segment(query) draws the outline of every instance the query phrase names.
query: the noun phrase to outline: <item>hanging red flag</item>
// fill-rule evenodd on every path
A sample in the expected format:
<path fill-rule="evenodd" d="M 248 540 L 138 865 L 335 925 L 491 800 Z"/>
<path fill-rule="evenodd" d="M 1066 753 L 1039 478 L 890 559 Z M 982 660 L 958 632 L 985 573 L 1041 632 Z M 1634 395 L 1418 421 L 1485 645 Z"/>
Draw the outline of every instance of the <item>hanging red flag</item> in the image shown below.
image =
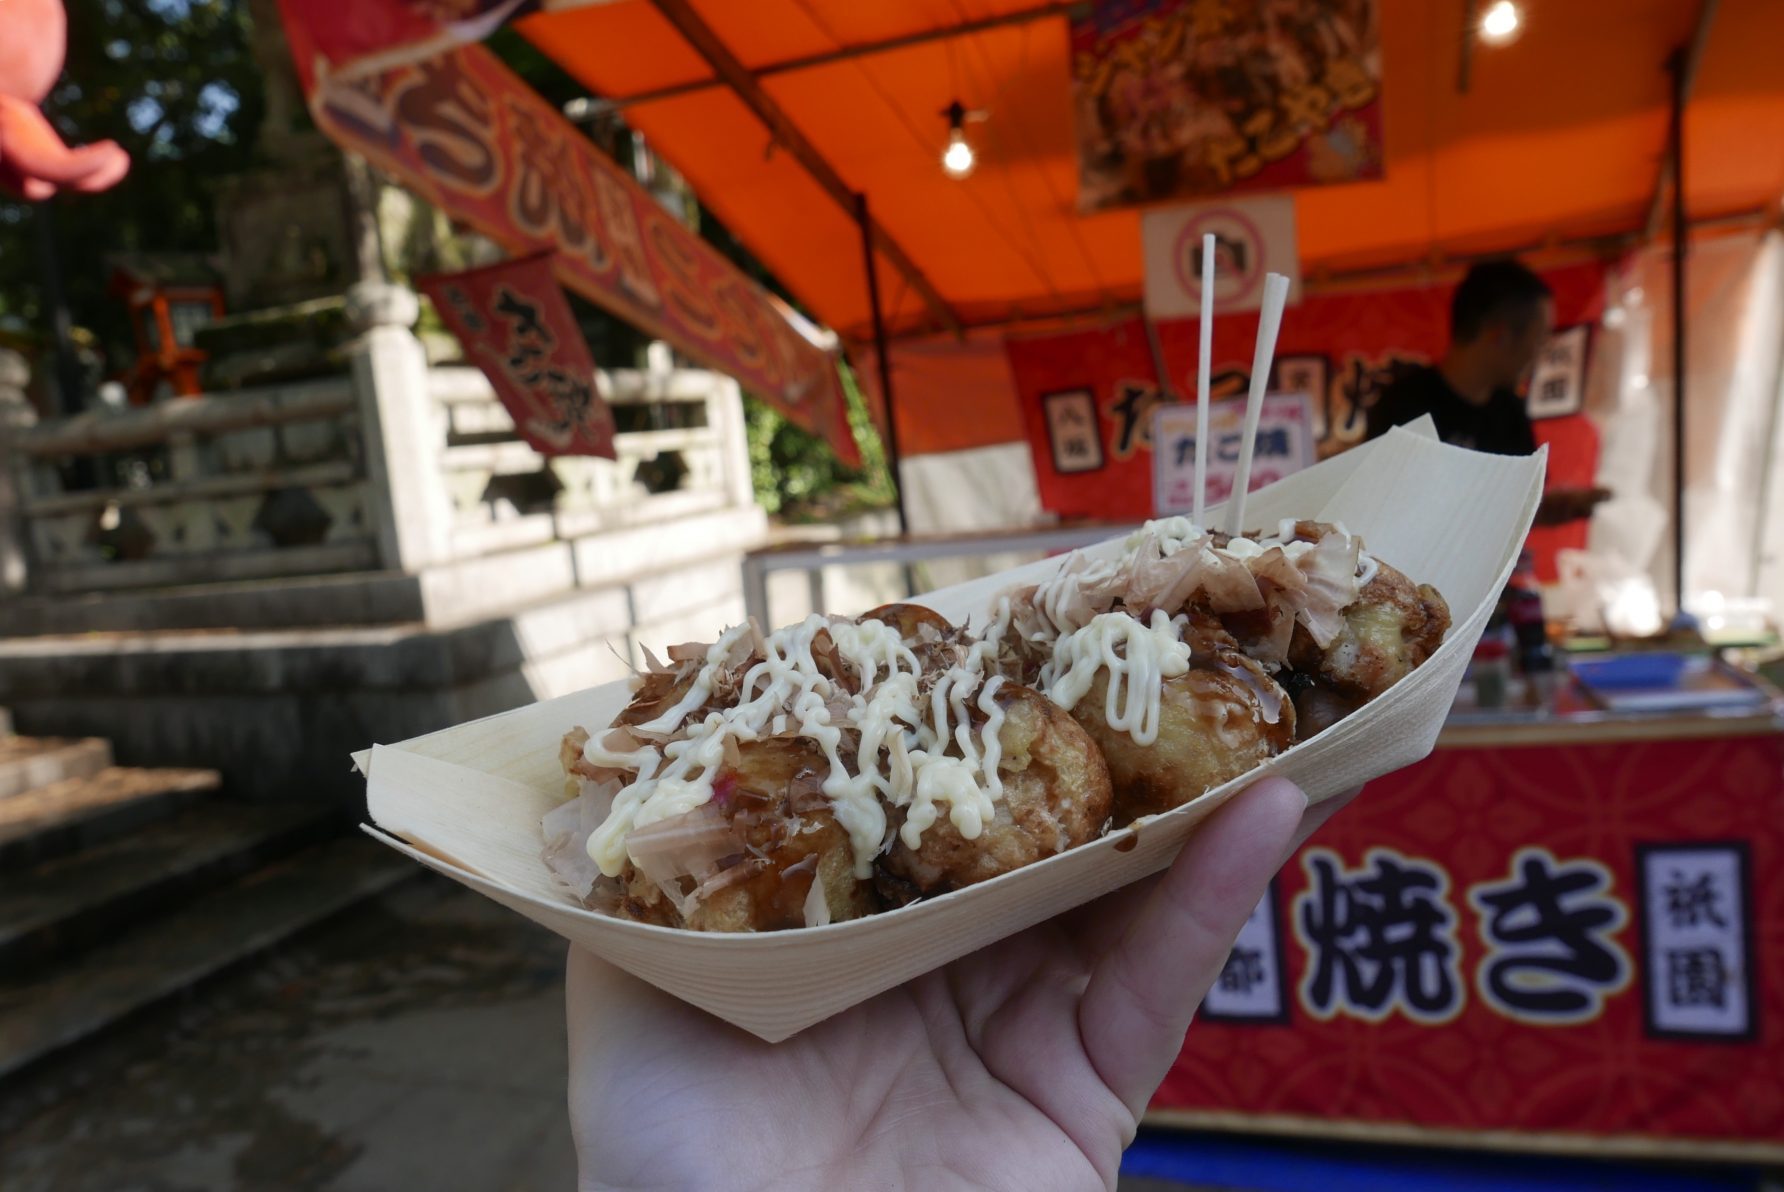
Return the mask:
<path fill-rule="evenodd" d="M 461 272 L 418 279 L 417 285 L 428 296 L 466 353 L 487 375 L 524 441 L 544 455 L 592 455 L 615 459 L 613 414 L 597 392 L 593 359 L 553 273 L 550 252 Z"/>

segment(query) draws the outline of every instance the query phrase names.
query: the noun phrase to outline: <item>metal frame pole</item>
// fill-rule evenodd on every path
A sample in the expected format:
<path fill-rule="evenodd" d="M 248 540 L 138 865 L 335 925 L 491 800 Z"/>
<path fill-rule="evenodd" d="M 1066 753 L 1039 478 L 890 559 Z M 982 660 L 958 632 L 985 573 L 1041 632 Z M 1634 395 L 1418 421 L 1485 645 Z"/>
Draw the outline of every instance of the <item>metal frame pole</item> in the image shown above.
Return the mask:
<path fill-rule="evenodd" d="M 1686 271 L 1689 240 L 1684 168 L 1684 112 L 1690 83 L 1687 50 L 1680 48 L 1667 60 L 1672 83 L 1669 117 L 1673 200 L 1671 234 L 1673 251 L 1671 266 L 1673 358 L 1672 534 L 1675 612 L 1683 612 L 1685 597 L 1685 561 L 1686 405 L 1687 368 Z"/>
<path fill-rule="evenodd" d="M 886 415 L 886 442 L 888 465 L 895 491 L 900 535 L 910 533 L 901 470 L 901 455 L 887 338 L 883 315 L 867 195 L 856 191 L 854 198 L 857 221 L 861 233 L 879 382 Z"/>

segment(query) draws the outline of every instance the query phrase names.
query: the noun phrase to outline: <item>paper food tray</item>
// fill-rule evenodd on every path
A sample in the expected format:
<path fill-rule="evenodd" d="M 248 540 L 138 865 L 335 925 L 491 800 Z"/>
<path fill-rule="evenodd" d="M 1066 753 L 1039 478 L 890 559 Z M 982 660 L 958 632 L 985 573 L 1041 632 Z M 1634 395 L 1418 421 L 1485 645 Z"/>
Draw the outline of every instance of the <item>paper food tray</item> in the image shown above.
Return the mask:
<path fill-rule="evenodd" d="M 558 742 L 574 726 L 603 729 L 630 699 L 625 683 L 614 683 L 357 755 L 367 776 L 372 835 L 673 995 L 772 1042 L 780 1040 L 884 990 L 1160 869 L 1172 859 L 1194 826 L 1241 788 L 1267 773 L 1290 778 L 1318 801 L 1416 761 L 1432 750 L 1470 656 L 1521 549 L 1542 491 L 1547 453 L 1525 458 L 1491 456 L 1444 446 L 1431 437 L 1428 425 L 1391 433 L 1250 495 L 1247 527 L 1272 527 L 1284 516 L 1339 521 L 1363 536 L 1371 553 L 1444 593 L 1455 624 L 1439 651 L 1414 673 L 1349 718 L 1252 772 L 1164 815 L 996 879 L 906 908 L 820 928 L 757 934 L 697 933 L 624 921 L 581 908 L 541 861 L 540 818 L 563 797 Z M 1064 560 L 1053 558 L 919 598 L 951 620 L 978 623 L 997 594 L 1050 573 Z M 1119 540 L 1088 549 L 1093 556 L 1119 553 Z"/>

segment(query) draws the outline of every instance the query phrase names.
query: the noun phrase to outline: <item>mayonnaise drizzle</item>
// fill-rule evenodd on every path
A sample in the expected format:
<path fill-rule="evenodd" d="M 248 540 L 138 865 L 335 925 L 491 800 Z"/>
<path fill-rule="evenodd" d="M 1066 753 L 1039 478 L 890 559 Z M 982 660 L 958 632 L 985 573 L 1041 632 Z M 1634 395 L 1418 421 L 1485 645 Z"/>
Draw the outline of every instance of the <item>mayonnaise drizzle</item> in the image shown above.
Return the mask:
<path fill-rule="evenodd" d="M 945 807 L 954 826 L 966 840 L 976 838 L 996 812 L 995 802 L 1002 794 L 999 735 L 1005 714 L 995 698 L 1002 677 L 984 675 L 1009 616 L 1008 602 L 999 605 L 1002 622 L 968 652 L 967 660 L 936 677 L 925 708 L 918 697 L 923 665 L 896 629 L 877 620 L 833 620 L 817 614 L 765 638 L 765 655 L 743 675 L 734 704 L 685 729 L 686 735 L 661 746 L 618 752 L 591 738 L 583 755 L 593 765 L 637 771 L 637 776 L 615 796 L 610 814 L 589 838 L 589 854 L 606 876 L 618 876 L 628 859 L 624 838 L 634 829 L 694 810 L 712 799 L 729 738 L 747 742 L 790 731 L 817 744 L 829 765 L 822 789 L 851 844 L 857 877 L 866 878 L 887 834 L 885 803 L 908 809 L 901 836 L 914 849 Z M 748 625 L 729 630 L 709 650 L 687 693 L 670 709 L 641 727 L 646 732 L 673 733 L 710 698 L 720 674 L 751 647 Z M 828 633 L 843 666 L 856 679 L 852 693 L 821 672 L 813 647 L 820 633 Z M 840 752 L 845 727 L 860 732 L 855 772 L 851 774 Z M 969 700 L 985 721 L 975 730 Z"/>
<path fill-rule="evenodd" d="M 1192 650 L 1179 636 L 1186 617 L 1171 618 L 1162 610 L 1153 610 L 1149 624 L 1123 611 L 1099 614 L 1084 627 L 1063 635 L 1055 642 L 1052 660 L 1042 667 L 1040 684 L 1045 694 L 1069 711 L 1086 695 L 1100 670 L 1110 671 L 1103 718 L 1111 728 L 1127 732 L 1138 745 L 1150 745 L 1158 736 L 1162 681 L 1188 672 Z"/>
<path fill-rule="evenodd" d="M 923 701 L 921 663 L 896 629 L 879 621 L 832 620 L 818 614 L 760 640 L 747 623 L 729 630 L 710 647 L 690 688 L 675 705 L 639 729 L 647 733 L 685 733 L 666 745 L 616 751 L 591 738 L 584 755 L 594 765 L 637 773 L 615 797 L 610 814 L 589 838 L 589 854 L 606 876 L 618 876 L 628 860 L 624 839 L 634 829 L 685 813 L 711 801 L 728 740 L 749 741 L 790 733 L 816 743 L 829 765 L 822 789 L 851 843 L 857 877 L 866 878 L 886 839 L 886 805 L 905 810 L 899 838 L 913 850 L 944 810 L 963 839 L 978 838 L 1002 797 L 1000 732 L 1006 715 L 995 695 L 1004 680 L 994 672 L 1002 640 L 1016 620 L 1007 595 L 960 662 L 934 678 Z M 1022 620 L 1023 633 L 1053 648 L 1037 686 L 1068 711 L 1086 696 L 1100 671 L 1109 671 L 1103 719 L 1142 746 L 1157 740 L 1163 682 L 1190 670 L 1190 646 L 1180 639 L 1186 618 L 1155 609 L 1145 623 L 1126 611 L 1097 611 L 1092 595 L 1107 609 L 1141 552 L 1155 544 L 1161 558 L 1189 549 L 1218 552 L 1243 563 L 1276 548 L 1294 562 L 1316 546 L 1296 538 L 1296 519 L 1282 519 L 1274 538 L 1232 538 L 1223 546 L 1185 517 L 1151 520 L 1129 537 L 1123 557 L 1097 560 L 1076 553 L 1029 597 L 1039 621 Z M 686 727 L 687 718 L 710 700 L 718 678 L 761 640 L 764 656 L 743 675 L 735 704 Z M 821 672 L 812 645 L 826 631 L 856 690 L 847 691 Z M 1248 674 L 1263 719 L 1273 723 L 1281 705 Z M 840 753 L 845 728 L 860 733 L 855 772 L 850 773 Z M 1359 554 L 1359 586 L 1375 576 L 1379 566 L 1372 556 Z"/>
<path fill-rule="evenodd" d="M 1069 560 L 1056 574 L 1037 586 L 1033 599 L 1047 624 L 1055 629 L 1052 658 L 1041 670 L 1039 685 L 1044 693 L 1069 711 L 1086 695 L 1100 670 L 1110 671 L 1104 718 L 1111 727 L 1127 732 L 1137 744 L 1147 745 L 1156 740 L 1163 681 L 1188 672 L 1190 648 L 1179 640 L 1183 616 L 1172 619 L 1157 609 L 1145 625 L 1126 611 L 1098 612 L 1081 593 L 1127 572 L 1154 546 L 1159 557 L 1169 558 L 1189 549 L 1248 562 L 1277 549 L 1293 564 L 1307 555 L 1318 544 L 1297 538 L 1297 518 L 1281 518 L 1274 537 L 1233 537 L 1216 547 L 1214 537 L 1185 517 L 1151 520 L 1128 537 L 1122 557 L 1088 564 L 1081 555 Z M 1278 723 L 1282 699 L 1279 687 L 1244 668 L 1224 667 L 1255 696 L 1254 716 L 1267 724 Z M 1380 566 L 1372 556 L 1359 553 L 1358 588 L 1374 577 Z M 1350 537 L 1341 523 L 1332 523 L 1329 530 Z"/>

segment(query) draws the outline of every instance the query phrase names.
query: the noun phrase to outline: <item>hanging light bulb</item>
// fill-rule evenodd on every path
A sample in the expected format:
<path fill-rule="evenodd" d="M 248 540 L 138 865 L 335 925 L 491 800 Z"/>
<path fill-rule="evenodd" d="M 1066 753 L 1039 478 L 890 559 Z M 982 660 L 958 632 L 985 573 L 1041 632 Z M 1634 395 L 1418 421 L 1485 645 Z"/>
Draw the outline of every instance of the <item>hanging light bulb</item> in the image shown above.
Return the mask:
<path fill-rule="evenodd" d="M 943 169 L 951 178 L 963 179 L 972 173 L 976 164 L 976 155 L 960 129 L 953 129 L 950 133 L 949 143 L 942 156 Z"/>
<path fill-rule="evenodd" d="M 1489 45 L 1503 45 L 1514 39 L 1522 27 L 1522 13 L 1518 5 L 1511 0 L 1496 0 L 1483 13 L 1479 26 L 1480 38 Z"/>
<path fill-rule="evenodd" d="M 948 143 L 941 156 L 943 170 L 949 177 L 957 180 L 966 178 L 972 173 L 976 165 L 976 154 L 964 132 L 967 111 L 959 101 L 955 100 L 941 113 L 948 119 L 949 125 Z"/>

